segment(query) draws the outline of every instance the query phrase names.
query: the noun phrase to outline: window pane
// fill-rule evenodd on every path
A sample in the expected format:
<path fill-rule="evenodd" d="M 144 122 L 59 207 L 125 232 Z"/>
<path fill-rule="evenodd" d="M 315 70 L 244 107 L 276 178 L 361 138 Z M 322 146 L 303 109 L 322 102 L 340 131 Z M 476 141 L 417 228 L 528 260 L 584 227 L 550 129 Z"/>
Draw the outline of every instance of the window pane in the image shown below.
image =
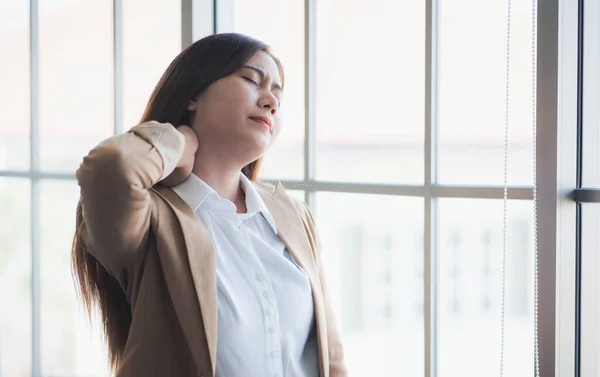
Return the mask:
<path fill-rule="evenodd" d="M 596 203 L 583 203 L 581 210 L 581 331 L 580 337 L 581 357 L 580 363 L 582 376 L 600 377 L 600 306 L 600 260 L 598 253 L 600 246 L 600 205 Z M 598 151 L 600 143 L 600 114 L 598 104 L 600 100 L 600 48 L 599 44 L 600 22 L 600 1 L 585 1 L 585 8 L 583 25 L 585 34 L 583 39 L 584 47 L 583 62 L 584 66 L 583 105 L 582 174 L 583 187 L 600 188 L 600 152 Z"/>
<path fill-rule="evenodd" d="M 342 332 L 349 374 L 353 376 L 422 376 L 424 372 L 423 265 L 423 199 L 360 194 L 318 193 L 316 199 L 316 217 L 324 247 L 324 261 L 327 270 L 329 287 L 337 320 Z M 348 203 L 352 203 L 351 210 L 348 210 Z"/>
<path fill-rule="evenodd" d="M 585 8 L 583 25 L 585 34 L 583 39 L 584 47 L 583 62 L 584 66 L 583 70 L 585 86 L 583 84 L 583 132 L 582 143 L 583 161 L 582 178 L 584 187 L 600 187 L 600 113 L 599 109 L 600 95 L 600 1 L 599 0 L 586 1 Z"/>
<path fill-rule="evenodd" d="M 441 2 L 439 33 L 440 38 L 439 65 L 439 139 L 438 177 L 440 182 L 448 184 L 503 184 L 506 41 L 506 1 L 500 0 L 475 1 L 445 0 Z M 532 183 L 532 87 L 531 1 L 519 0 L 512 3 L 511 45 L 510 119 L 509 132 L 509 165 L 508 180 L 511 185 L 527 185 Z"/>
<path fill-rule="evenodd" d="M 31 325 L 32 321 L 31 296 L 30 190 L 29 180 L 6 178 L 0 178 L 0 376 L 26 376 L 31 374 Z"/>
<path fill-rule="evenodd" d="M 423 163 L 425 52 L 425 1 L 353 0 L 317 1 L 316 123 L 317 133 L 317 177 L 323 180 L 422 184 L 424 175 Z"/>
<path fill-rule="evenodd" d="M 181 50 L 181 1 L 141 0 L 123 1 L 123 94 L 124 100 L 123 109 L 124 113 L 123 126 L 125 131 L 139 123 L 151 94 L 158 81 L 170 63 Z"/>
<path fill-rule="evenodd" d="M 497 374 L 500 351 L 502 248 L 502 224 L 503 202 L 499 200 L 467 199 L 439 199 L 439 262 L 438 266 L 439 352 L 439 377 L 462 376 L 491 376 Z M 506 290 L 505 297 L 506 308 L 504 369 L 507 376 L 520 377 L 530 377 L 533 372 L 533 252 L 532 205 L 530 201 L 509 201 L 507 208 Z"/>
<path fill-rule="evenodd" d="M 100 140 L 111 135 L 113 128 L 113 64 L 112 3 L 103 0 L 59 2 L 51 0 L 39 0 L 40 104 L 40 159 L 42 169 L 74 171 L 81 161 L 82 156 Z"/>
<path fill-rule="evenodd" d="M 266 156 L 261 169 L 261 176 L 266 178 L 289 179 L 302 179 L 304 166 L 303 154 L 304 124 L 304 89 L 304 0 L 255 0 L 251 1 L 233 1 L 233 31 L 249 35 L 273 46 L 273 53 L 281 60 L 285 70 L 285 93 L 281 109 L 284 119 L 284 125 L 277 141 Z M 261 23 L 257 20 L 269 20 Z"/>
<path fill-rule="evenodd" d="M 94 321 L 92 332 L 87 322 L 84 309 L 76 295 L 70 262 L 74 225 L 76 204 L 79 196 L 79 189 L 75 181 L 43 181 L 41 185 L 41 264 L 42 268 L 41 331 L 42 374 L 48 376 L 109 376 L 106 354 L 102 341 L 99 321 Z"/>
<path fill-rule="evenodd" d="M 600 205 L 595 203 L 587 203 L 582 206 L 582 214 L 581 267 L 581 330 L 581 376 L 600 377 L 600 360 L 598 356 L 600 352 L 600 258 L 598 254 L 600 247 Z"/>
<path fill-rule="evenodd" d="M 0 82 L 5 89 L 0 91 L 0 113 L 2 117 L 0 124 L 0 170 L 10 170 L 14 169 L 25 170 L 29 168 L 30 159 L 29 152 L 30 118 L 29 31 L 29 15 L 28 2 L 20 0 L 2 0 L 0 4 L 0 44 L 4 58 L 0 60 Z"/>

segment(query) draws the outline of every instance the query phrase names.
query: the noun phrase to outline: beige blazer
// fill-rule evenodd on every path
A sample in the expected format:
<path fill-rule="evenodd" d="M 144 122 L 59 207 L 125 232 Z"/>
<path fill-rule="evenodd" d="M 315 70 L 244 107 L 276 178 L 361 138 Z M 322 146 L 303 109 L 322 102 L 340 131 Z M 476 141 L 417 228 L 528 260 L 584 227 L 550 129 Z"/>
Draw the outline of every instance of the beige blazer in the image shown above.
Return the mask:
<path fill-rule="evenodd" d="M 217 344 L 217 301 L 215 251 L 208 233 L 191 208 L 170 189 L 154 185 L 171 173 L 183 152 L 185 140 L 171 125 L 149 122 L 135 127 L 128 132 L 105 140 L 86 156 L 77 172 L 83 206 L 84 225 L 81 229 L 95 257 L 119 282 L 131 306 L 132 324 L 122 363 L 116 376 L 214 376 Z M 347 376 L 342 345 L 330 305 L 321 256 L 321 247 L 312 215 L 303 203 L 288 196 L 279 182 L 275 185 L 257 183 L 256 187 L 276 222 L 280 237 L 298 263 L 306 270 L 312 287 L 318 337 L 319 377 Z M 248 377 L 255 376 L 248 370 Z"/>

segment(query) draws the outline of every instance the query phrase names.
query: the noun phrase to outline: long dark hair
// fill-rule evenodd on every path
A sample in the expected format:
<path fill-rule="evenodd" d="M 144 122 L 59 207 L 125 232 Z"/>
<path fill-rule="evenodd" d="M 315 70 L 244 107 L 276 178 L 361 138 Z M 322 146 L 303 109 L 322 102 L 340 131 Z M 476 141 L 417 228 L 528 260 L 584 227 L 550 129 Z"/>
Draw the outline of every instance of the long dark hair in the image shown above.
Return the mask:
<path fill-rule="evenodd" d="M 264 43 L 244 35 L 229 33 L 211 35 L 194 43 L 182 51 L 169 66 L 159 81 L 152 94 L 142 117 L 140 123 L 153 120 L 163 123 L 170 123 L 176 127 L 190 124 L 189 113 L 186 108 L 190 100 L 201 93 L 214 82 L 233 73 L 238 69 L 258 51 L 264 51 L 270 54 L 278 66 L 283 81 L 283 69 L 279 60 L 272 55 L 268 46 Z M 100 309 L 105 337 L 107 342 L 111 368 L 116 371 L 120 365 L 128 337 L 132 319 L 130 306 L 118 282 L 88 251 L 84 236 L 85 226 L 82 214 L 83 210 L 81 200 L 76 207 L 76 228 L 72 248 L 72 267 L 78 290 L 90 318 L 96 306 Z M 241 171 L 251 180 L 256 180 L 261 159 L 246 165 Z"/>

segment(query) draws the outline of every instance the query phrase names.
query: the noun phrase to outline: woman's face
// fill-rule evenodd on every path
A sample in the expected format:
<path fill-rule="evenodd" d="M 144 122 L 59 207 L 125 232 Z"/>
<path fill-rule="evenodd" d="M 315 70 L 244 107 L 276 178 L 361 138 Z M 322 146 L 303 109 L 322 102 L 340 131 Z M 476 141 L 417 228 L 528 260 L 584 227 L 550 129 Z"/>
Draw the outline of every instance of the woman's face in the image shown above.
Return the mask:
<path fill-rule="evenodd" d="M 280 107 L 283 95 L 281 78 L 277 64 L 269 54 L 263 51 L 255 53 L 238 71 L 213 83 L 196 99 L 191 101 L 187 108 L 191 113 L 192 127 L 199 136 L 199 151 L 211 153 L 236 159 L 238 163 L 247 164 L 263 156 L 275 140 L 281 130 L 281 116 Z"/>

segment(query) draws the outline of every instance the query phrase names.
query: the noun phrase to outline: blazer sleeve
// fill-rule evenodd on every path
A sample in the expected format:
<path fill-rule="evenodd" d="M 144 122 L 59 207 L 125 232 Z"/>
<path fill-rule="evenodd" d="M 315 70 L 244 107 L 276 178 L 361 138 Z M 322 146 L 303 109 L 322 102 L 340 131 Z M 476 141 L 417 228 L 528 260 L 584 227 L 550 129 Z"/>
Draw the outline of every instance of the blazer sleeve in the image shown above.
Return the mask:
<path fill-rule="evenodd" d="M 152 203 L 149 188 L 166 177 L 174 170 L 184 151 L 185 137 L 170 124 L 151 121 L 135 126 L 127 132 L 105 140 L 89 152 L 76 172 L 76 176 L 80 189 L 80 200 L 82 204 L 85 235 L 89 246 L 89 252 L 114 276 L 123 284 L 127 267 L 140 258 L 142 252 L 146 249 L 149 236 Z"/>
<path fill-rule="evenodd" d="M 316 264 L 326 311 L 327 332 L 329 361 L 329 377 L 347 377 L 348 374 L 344 358 L 344 350 L 339 329 L 337 325 L 334 313 L 325 275 L 325 270 L 322 260 L 322 246 L 313 215 L 308 206 L 302 202 L 304 209 L 305 215 L 303 216 L 306 220 L 309 231 L 309 236 L 315 257 Z"/>

